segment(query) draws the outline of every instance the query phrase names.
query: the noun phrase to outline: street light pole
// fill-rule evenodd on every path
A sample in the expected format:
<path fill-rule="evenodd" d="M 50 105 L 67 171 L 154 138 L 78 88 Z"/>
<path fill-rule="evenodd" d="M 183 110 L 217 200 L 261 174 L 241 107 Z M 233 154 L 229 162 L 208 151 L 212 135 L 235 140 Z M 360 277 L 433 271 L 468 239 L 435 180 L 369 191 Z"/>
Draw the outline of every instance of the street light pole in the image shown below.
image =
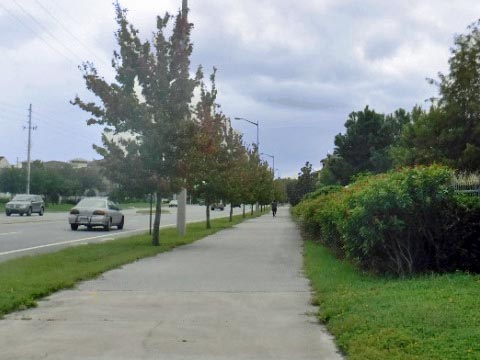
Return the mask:
<path fill-rule="evenodd" d="M 273 162 L 272 171 L 273 169 L 274 179 L 275 177 L 275 157 L 276 156 L 265 153 L 261 153 L 261 155 L 264 155 L 269 157 L 272 158 Z"/>
<path fill-rule="evenodd" d="M 257 130 L 256 135 L 256 137 L 257 153 L 259 153 L 259 121 L 254 122 L 254 121 L 249 120 L 245 118 L 240 117 L 236 117 L 233 119 L 238 120 L 242 120 L 247 122 L 256 126 Z"/>
<path fill-rule="evenodd" d="M 256 137 L 257 142 L 256 143 L 256 151 L 257 155 L 260 154 L 259 147 L 259 121 L 257 120 L 256 122 L 249 120 L 245 118 L 240 117 L 236 117 L 233 119 L 238 120 L 242 120 L 247 122 L 256 126 L 257 130 Z M 256 211 L 258 211 L 259 207 L 259 203 L 257 200 L 256 205 Z"/>

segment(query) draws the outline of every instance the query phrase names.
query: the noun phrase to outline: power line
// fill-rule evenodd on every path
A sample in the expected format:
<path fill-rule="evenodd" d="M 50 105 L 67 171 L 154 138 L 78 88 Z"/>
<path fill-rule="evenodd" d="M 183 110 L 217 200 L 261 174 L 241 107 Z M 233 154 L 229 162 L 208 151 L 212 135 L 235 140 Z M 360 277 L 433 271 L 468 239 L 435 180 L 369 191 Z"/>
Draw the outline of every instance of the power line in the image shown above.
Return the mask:
<path fill-rule="evenodd" d="M 41 36 L 40 36 L 36 30 L 31 27 L 20 18 L 13 12 L 8 8 L 5 6 L 0 2 L 0 7 L 5 10 L 8 14 L 20 23 L 34 34 L 44 43 L 52 50 L 56 52 L 58 54 L 63 57 L 69 62 L 75 66 L 77 66 L 77 65 L 71 58 L 61 51 L 53 46 Z"/>
<path fill-rule="evenodd" d="M 53 39 L 75 58 L 76 58 L 81 62 L 83 62 L 83 60 L 67 46 L 61 41 L 45 26 L 32 15 L 16 0 L 12 0 L 19 9 L 31 19 Z"/>
<path fill-rule="evenodd" d="M 45 124 L 44 129 L 48 129 L 48 132 L 52 132 L 60 136 L 68 138 L 74 138 L 87 145 L 91 145 L 95 141 L 91 138 L 78 132 L 72 132 L 70 127 L 66 126 L 57 120 L 54 120 L 51 116 L 36 110 L 35 112 L 37 121 Z M 0 101 L 0 122 L 6 122 L 3 120 L 11 121 L 12 123 L 25 121 L 24 109 L 25 108 L 5 103 Z"/>
<path fill-rule="evenodd" d="M 94 141 L 89 137 L 84 135 L 77 132 L 73 132 L 71 131 L 71 127 L 67 128 L 60 126 L 59 122 L 43 115 L 38 115 L 39 114 L 38 110 L 36 113 L 39 120 L 49 124 L 49 131 L 53 131 L 60 135 L 70 138 L 75 137 L 79 140 L 80 140 L 86 144 L 92 145 Z"/>
<path fill-rule="evenodd" d="M 61 26 L 63 30 L 69 34 L 71 36 L 92 55 L 103 63 L 107 65 L 109 65 L 107 62 L 98 56 L 80 39 L 73 33 L 72 33 L 68 27 L 64 25 L 63 21 L 59 20 L 56 16 L 53 15 L 51 11 L 47 8 L 38 0 L 34 0 L 55 22 Z"/>
<path fill-rule="evenodd" d="M 85 24 L 80 22 L 74 17 L 73 17 L 69 11 L 65 10 L 65 9 L 62 5 L 62 4 L 55 0 L 50 0 L 51 5 L 52 5 L 64 15 L 62 16 L 66 18 L 70 21 L 75 24 L 82 34 L 87 34 L 92 37 L 92 33 L 87 32 L 81 30 L 85 28 Z M 97 42 L 101 43 L 103 41 L 99 37 L 94 34 L 93 33 L 93 37 L 97 40 Z M 111 65 L 109 62 L 109 66 Z"/>

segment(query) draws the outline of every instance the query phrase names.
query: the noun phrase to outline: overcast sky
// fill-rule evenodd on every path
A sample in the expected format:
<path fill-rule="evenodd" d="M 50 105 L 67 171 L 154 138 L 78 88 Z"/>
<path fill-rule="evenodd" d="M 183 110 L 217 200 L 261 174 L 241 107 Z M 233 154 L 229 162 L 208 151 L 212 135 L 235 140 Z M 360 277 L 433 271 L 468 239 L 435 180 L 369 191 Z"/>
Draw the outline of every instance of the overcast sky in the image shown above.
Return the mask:
<path fill-rule="evenodd" d="M 401 107 L 410 110 L 416 104 L 426 106 L 425 99 L 437 94 L 437 90 L 424 80 L 448 69 L 449 48 L 453 45 L 454 34 L 464 33 L 468 25 L 476 20 L 480 13 L 480 2 L 476 0 L 311 0 L 189 0 L 190 21 L 194 23 L 192 38 L 194 45 L 191 72 L 201 63 L 207 75 L 213 66 L 218 68 L 217 85 L 219 92 L 218 100 L 224 113 L 231 118 L 242 117 L 260 124 L 260 151 L 275 156 L 275 166 L 282 177 L 295 176 L 306 161 L 313 163 L 315 169 L 320 168 L 320 160 L 333 150 L 334 135 L 344 131 L 343 125 L 350 112 L 361 110 L 367 105 L 379 112 L 390 113 Z M 115 45 L 114 33 L 116 29 L 112 0 L 0 0 L 0 90 L 0 156 L 6 156 L 9 162 L 24 161 L 27 156 L 27 133 L 28 105 L 33 104 L 32 159 L 66 161 L 80 157 L 88 160 L 101 158 L 92 148 L 92 143 L 100 143 L 101 127 L 86 126 L 87 114 L 69 104 L 77 93 L 84 99 L 89 96 L 77 66 L 86 60 L 94 62 L 100 73 L 110 79 L 112 75 L 110 61 Z M 124 0 L 120 3 L 129 10 L 129 19 L 140 30 L 142 39 L 150 39 L 155 28 L 156 15 L 178 11 L 182 0 Z M 246 122 L 232 120 L 234 127 L 243 134 L 246 144 L 256 142 L 256 127 Z"/>

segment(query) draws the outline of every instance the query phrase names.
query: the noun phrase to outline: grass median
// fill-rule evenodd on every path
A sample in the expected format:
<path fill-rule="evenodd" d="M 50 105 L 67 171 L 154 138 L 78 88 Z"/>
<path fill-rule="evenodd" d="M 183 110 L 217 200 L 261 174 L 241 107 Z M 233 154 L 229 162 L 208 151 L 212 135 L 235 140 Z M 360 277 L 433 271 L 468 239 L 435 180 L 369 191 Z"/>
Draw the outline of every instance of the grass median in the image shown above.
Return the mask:
<path fill-rule="evenodd" d="M 480 289 L 480 276 L 462 273 L 423 276 L 407 279 L 392 279 L 380 278 L 360 273 L 351 265 L 335 258 L 322 246 L 308 240 L 305 245 L 305 268 L 315 290 L 315 301 L 320 306 L 319 317 L 336 338 L 338 346 L 347 354 L 349 359 L 373 360 L 378 359 L 417 359 L 433 360 L 438 359 L 480 359 L 480 313 L 479 309 Z"/>
<path fill-rule="evenodd" d="M 73 287 L 77 282 L 94 278 L 106 271 L 110 270 L 146 257 L 153 256 L 179 246 L 188 244 L 224 229 L 231 227 L 243 221 L 242 215 L 233 216 L 232 222 L 225 218 L 211 220 L 212 229 L 205 229 L 205 222 L 192 223 L 187 225 L 187 235 L 183 237 L 178 236 L 175 228 L 167 228 L 161 229 L 161 245 L 157 247 L 151 246 L 151 236 L 147 234 L 128 237 L 101 243 L 83 245 L 72 247 L 53 253 L 19 258 L 0 263 L 0 318 L 10 312 L 35 306 L 37 300 L 59 290 Z M 261 213 L 255 213 L 253 217 L 262 215 Z M 248 214 L 247 219 L 252 217 Z"/>

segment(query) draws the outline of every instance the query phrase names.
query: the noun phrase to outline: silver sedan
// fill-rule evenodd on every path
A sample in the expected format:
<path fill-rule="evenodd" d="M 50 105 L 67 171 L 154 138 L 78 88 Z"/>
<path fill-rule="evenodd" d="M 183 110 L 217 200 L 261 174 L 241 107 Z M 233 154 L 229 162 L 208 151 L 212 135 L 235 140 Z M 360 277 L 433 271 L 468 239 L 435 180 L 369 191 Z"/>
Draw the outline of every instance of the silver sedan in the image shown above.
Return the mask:
<path fill-rule="evenodd" d="M 85 225 L 89 230 L 93 227 L 99 226 L 103 227 L 106 231 L 110 230 L 112 226 L 116 226 L 119 229 L 123 229 L 124 225 L 124 216 L 120 211 L 118 205 L 106 198 L 101 198 L 94 197 L 90 198 L 86 198 L 80 201 L 75 207 L 71 209 L 68 220 L 72 230 L 77 230 L 80 225 Z"/>

